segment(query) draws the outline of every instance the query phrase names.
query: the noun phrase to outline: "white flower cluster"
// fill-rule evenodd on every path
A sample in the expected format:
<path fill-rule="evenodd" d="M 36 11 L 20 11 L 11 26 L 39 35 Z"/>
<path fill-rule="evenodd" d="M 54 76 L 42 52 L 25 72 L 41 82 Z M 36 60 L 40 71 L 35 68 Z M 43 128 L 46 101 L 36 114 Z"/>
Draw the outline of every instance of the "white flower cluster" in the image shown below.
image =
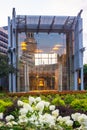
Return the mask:
<path fill-rule="evenodd" d="M 74 113 L 76 114 L 72 114 L 71 116 L 73 120 L 79 122 L 80 126 L 81 125 L 78 129 L 79 130 L 87 130 L 87 115 L 78 113 Z"/>
<path fill-rule="evenodd" d="M 4 125 L 11 128 L 16 125 L 17 126 L 26 126 L 24 125 L 28 126 L 28 123 L 30 128 L 30 125 L 34 126 L 34 128 L 39 127 L 42 129 L 46 127 L 46 129 L 52 129 L 52 128 L 56 130 L 58 129 L 63 130 L 65 130 L 64 126 L 66 126 L 72 128 L 73 126 L 73 124 L 76 120 L 80 125 L 80 127 L 75 130 L 87 130 L 87 116 L 84 114 L 76 113 L 71 115 L 71 117 L 69 116 L 63 117 L 59 114 L 59 110 L 57 109 L 55 109 L 55 105 L 51 105 L 49 102 L 41 100 L 41 98 L 39 97 L 36 98 L 29 96 L 29 103 L 21 102 L 23 101 L 18 100 L 17 105 L 20 107 L 18 115 L 15 115 L 19 117 L 16 120 L 13 115 L 9 115 L 5 117 L 6 122 L 0 121 L 0 127 Z M 3 117 L 3 113 L 0 113 L 0 118 L 2 121 Z M 34 130 L 36 130 L 35 128 Z"/>

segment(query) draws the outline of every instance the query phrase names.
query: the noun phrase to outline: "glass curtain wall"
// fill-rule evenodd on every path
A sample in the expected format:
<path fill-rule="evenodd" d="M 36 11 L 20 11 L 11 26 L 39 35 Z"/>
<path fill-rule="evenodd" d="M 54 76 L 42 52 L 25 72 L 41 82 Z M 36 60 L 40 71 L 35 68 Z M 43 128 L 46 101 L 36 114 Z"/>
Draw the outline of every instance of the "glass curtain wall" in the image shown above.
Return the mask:
<path fill-rule="evenodd" d="M 66 55 L 67 57 L 66 50 L 66 35 L 62 33 L 61 34 L 55 33 L 36 33 L 29 32 L 25 33 L 18 33 L 18 55 L 18 61 L 17 65 L 19 72 L 18 71 L 17 82 L 17 91 L 24 91 L 49 90 L 60 90 L 58 91 L 66 90 L 67 88 L 67 60 Z"/>

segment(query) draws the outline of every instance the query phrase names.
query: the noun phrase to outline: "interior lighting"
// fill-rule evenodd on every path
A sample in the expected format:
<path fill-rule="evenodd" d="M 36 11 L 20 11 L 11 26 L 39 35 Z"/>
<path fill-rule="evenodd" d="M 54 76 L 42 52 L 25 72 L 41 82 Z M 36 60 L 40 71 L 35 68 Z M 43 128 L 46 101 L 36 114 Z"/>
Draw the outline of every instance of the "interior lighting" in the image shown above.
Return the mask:
<path fill-rule="evenodd" d="M 22 42 L 21 44 L 21 48 L 23 51 L 27 50 L 27 43 L 26 42 Z"/>

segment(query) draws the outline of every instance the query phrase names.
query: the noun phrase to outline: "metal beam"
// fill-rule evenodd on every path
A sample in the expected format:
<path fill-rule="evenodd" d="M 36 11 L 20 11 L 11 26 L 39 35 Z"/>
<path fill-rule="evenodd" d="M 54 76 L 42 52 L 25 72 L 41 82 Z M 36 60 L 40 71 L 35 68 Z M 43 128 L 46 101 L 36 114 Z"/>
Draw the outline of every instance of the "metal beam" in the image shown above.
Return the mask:
<path fill-rule="evenodd" d="M 37 29 L 37 34 L 39 31 L 41 19 L 41 16 L 39 16 L 39 19 Z"/>
<path fill-rule="evenodd" d="M 55 26 L 55 28 L 52 28 L 52 32 L 62 33 L 61 32 L 63 33 L 64 31 L 64 33 L 67 32 L 72 31 L 72 29 L 67 26 L 66 28 L 62 28 L 64 27 L 62 25 L 59 25 Z M 37 27 L 34 27 L 32 24 L 31 26 L 29 25 L 26 26 L 28 32 L 37 32 Z M 40 26 L 39 31 L 40 32 L 47 32 L 48 33 L 50 29 L 50 27 L 48 26 Z M 19 25 L 17 28 L 17 32 L 22 33 L 20 32 L 25 32 L 25 25 Z"/>
<path fill-rule="evenodd" d="M 74 26 L 76 17 L 74 17 L 73 21 L 70 27 L 70 28 L 74 28 L 72 27 Z"/>
<path fill-rule="evenodd" d="M 67 24 L 69 20 L 70 16 L 68 16 L 63 26 L 63 30 Z"/>
<path fill-rule="evenodd" d="M 81 9 L 77 16 L 78 17 L 80 17 L 82 12 L 84 11 Z"/>
<path fill-rule="evenodd" d="M 78 12 L 77 17 L 75 17 L 73 24 L 72 29 L 75 29 L 76 24 L 79 18 L 80 16 L 81 18 L 81 13 L 83 12 L 82 8 L 79 13 Z"/>
<path fill-rule="evenodd" d="M 50 26 L 50 28 L 48 32 L 49 34 L 51 32 L 53 25 L 55 21 L 55 17 L 54 15 L 52 22 Z"/>

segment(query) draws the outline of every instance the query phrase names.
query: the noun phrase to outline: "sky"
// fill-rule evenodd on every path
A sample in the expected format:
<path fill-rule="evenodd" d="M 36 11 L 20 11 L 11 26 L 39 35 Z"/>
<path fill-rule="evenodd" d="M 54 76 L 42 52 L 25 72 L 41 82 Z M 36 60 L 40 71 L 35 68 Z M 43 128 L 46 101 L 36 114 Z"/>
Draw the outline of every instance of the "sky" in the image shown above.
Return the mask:
<path fill-rule="evenodd" d="M 84 64 L 87 63 L 87 57 L 86 59 L 87 55 L 87 0 L 2 0 L 2 1 L 0 0 L 0 27 L 5 26 L 7 26 L 8 22 L 8 17 L 9 15 L 11 19 L 12 17 L 12 10 L 14 7 L 16 11 L 16 15 L 52 15 L 56 16 L 55 15 L 59 16 L 63 15 L 61 16 L 77 16 L 77 15 L 80 11 L 82 8 L 83 10 L 81 17 L 83 18 L 83 46 L 85 47 L 84 58 Z"/>

